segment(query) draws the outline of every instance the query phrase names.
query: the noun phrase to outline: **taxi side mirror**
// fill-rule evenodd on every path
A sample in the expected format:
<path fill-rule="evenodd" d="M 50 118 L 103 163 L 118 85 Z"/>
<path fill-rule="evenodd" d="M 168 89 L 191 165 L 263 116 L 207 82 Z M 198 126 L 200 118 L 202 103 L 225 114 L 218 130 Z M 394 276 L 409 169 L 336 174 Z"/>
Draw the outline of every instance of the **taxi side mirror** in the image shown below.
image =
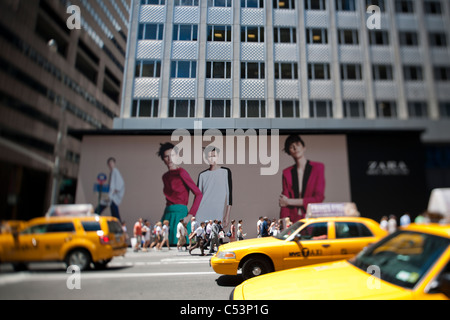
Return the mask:
<path fill-rule="evenodd" d="M 441 293 L 445 295 L 450 298 L 450 273 L 447 272 L 440 276 L 435 287 L 432 289 L 432 293 Z"/>
<path fill-rule="evenodd" d="M 440 292 L 441 292 L 450 298 L 450 273 L 444 273 L 439 282 L 439 286 L 438 287 Z"/>
<path fill-rule="evenodd" d="M 297 233 L 294 238 L 293 240 L 295 241 L 299 241 L 302 240 L 302 235 L 299 233 Z"/>

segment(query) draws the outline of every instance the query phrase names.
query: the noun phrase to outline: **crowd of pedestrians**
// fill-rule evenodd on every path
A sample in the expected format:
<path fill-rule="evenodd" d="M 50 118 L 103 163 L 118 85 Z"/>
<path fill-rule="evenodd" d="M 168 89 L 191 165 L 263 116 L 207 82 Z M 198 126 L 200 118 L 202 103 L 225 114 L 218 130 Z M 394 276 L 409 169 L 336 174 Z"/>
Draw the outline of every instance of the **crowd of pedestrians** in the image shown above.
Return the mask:
<path fill-rule="evenodd" d="M 287 217 L 283 219 L 275 219 L 277 218 L 270 219 L 267 217 L 263 217 L 261 216 L 257 222 L 257 238 L 261 237 L 276 236 L 276 235 L 292 225 L 292 223 L 289 217 Z"/>
<path fill-rule="evenodd" d="M 205 250 L 209 250 L 208 253 L 212 254 L 217 251 L 218 247 L 224 243 L 243 240 L 246 235 L 243 230 L 243 221 L 239 220 L 237 224 L 235 220 L 232 220 L 229 228 L 226 232 L 222 225 L 222 221 L 214 220 L 209 220 L 198 222 L 195 217 L 191 217 L 190 228 L 191 232 L 188 231 L 188 227 L 183 218 L 179 220 L 176 230 L 170 230 L 169 220 L 159 221 L 152 227 L 149 221 L 141 218 L 134 224 L 132 246 L 135 252 L 139 251 L 146 252 L 151 250 L 160 251 L 165 245 L 170 251 L 169 236 L 172 232 L 176 233 L 178 251 L 187 251 L 191 254 L 194 249 L 199 248 L 201 252 L 201 255 L 205 255 Z"/>

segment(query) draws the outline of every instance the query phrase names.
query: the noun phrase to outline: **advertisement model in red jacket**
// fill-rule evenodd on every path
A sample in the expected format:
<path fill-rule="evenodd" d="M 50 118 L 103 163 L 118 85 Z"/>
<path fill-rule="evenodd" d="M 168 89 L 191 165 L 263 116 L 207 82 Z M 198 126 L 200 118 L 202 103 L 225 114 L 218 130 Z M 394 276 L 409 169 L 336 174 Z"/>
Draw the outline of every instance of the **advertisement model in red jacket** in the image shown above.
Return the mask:
<path fill-rule="evenodd" d="M 282 181 L 282 193 L 279 198 L 279 204 L 281 208 L 280 213 L 280 219 L 289 218 L 293 223 L 305 217 L 306 209 L 309 203 L 320 203 L 324 201 L 325 183 L 325 167 L 323 163 L 310 161 L 305 158 L 306 147 L 304 142 L 300 136 L 296 135 L 290 135 L 285 142 L 284 151 L 293 158 L 296 163 L 292 166 L 283 170 Z"/>

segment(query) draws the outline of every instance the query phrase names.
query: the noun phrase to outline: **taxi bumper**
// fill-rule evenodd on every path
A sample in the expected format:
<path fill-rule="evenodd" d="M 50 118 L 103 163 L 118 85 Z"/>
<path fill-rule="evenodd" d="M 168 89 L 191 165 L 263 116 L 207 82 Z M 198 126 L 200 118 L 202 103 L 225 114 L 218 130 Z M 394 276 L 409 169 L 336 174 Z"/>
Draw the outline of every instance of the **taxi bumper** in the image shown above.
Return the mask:
<path fill-rule="evenodd" d="M 214 255 L 210 260 L 210 265 L 216 273 L 220 274 L 229 275 L 236 275 L 238 270 L 239 263 L 240 262 L 234 259 L 224 259 L 218 258 Z"/>

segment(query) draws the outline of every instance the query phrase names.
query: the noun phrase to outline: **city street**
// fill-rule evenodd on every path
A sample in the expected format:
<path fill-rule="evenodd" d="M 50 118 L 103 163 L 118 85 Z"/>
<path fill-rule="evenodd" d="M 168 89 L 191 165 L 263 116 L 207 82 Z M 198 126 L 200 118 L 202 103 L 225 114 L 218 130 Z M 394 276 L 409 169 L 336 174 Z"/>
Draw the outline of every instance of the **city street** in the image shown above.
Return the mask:
<path fill-rule="evenodd" d="M 242 282 L 242 278 L 238 276 L 224 276 L 215 273 L 209 265 L 210 256 L 200 256 L 200 251 L 196 248 L 191 255 L 186 251 L 178 252 L 174 247 L 169 251 L 164 247 L 162 251 L 134 252 L 129 248 L 125 257 L 118 257 L 113 259 L 105 270 L 89 270 L 79 274 L 67 272 L 64 263 L 41 263 L 29 264 L 29 271 L 19 272 L 14 272 L 11 265 L 7 264 L 0 265 L 0 300 L 32 299 L 53 300 L 59 299 L 66 300 L 76 299 L 91 300 L 125 299 L 172 300 L 227 300 L 233 288 Z"/>

